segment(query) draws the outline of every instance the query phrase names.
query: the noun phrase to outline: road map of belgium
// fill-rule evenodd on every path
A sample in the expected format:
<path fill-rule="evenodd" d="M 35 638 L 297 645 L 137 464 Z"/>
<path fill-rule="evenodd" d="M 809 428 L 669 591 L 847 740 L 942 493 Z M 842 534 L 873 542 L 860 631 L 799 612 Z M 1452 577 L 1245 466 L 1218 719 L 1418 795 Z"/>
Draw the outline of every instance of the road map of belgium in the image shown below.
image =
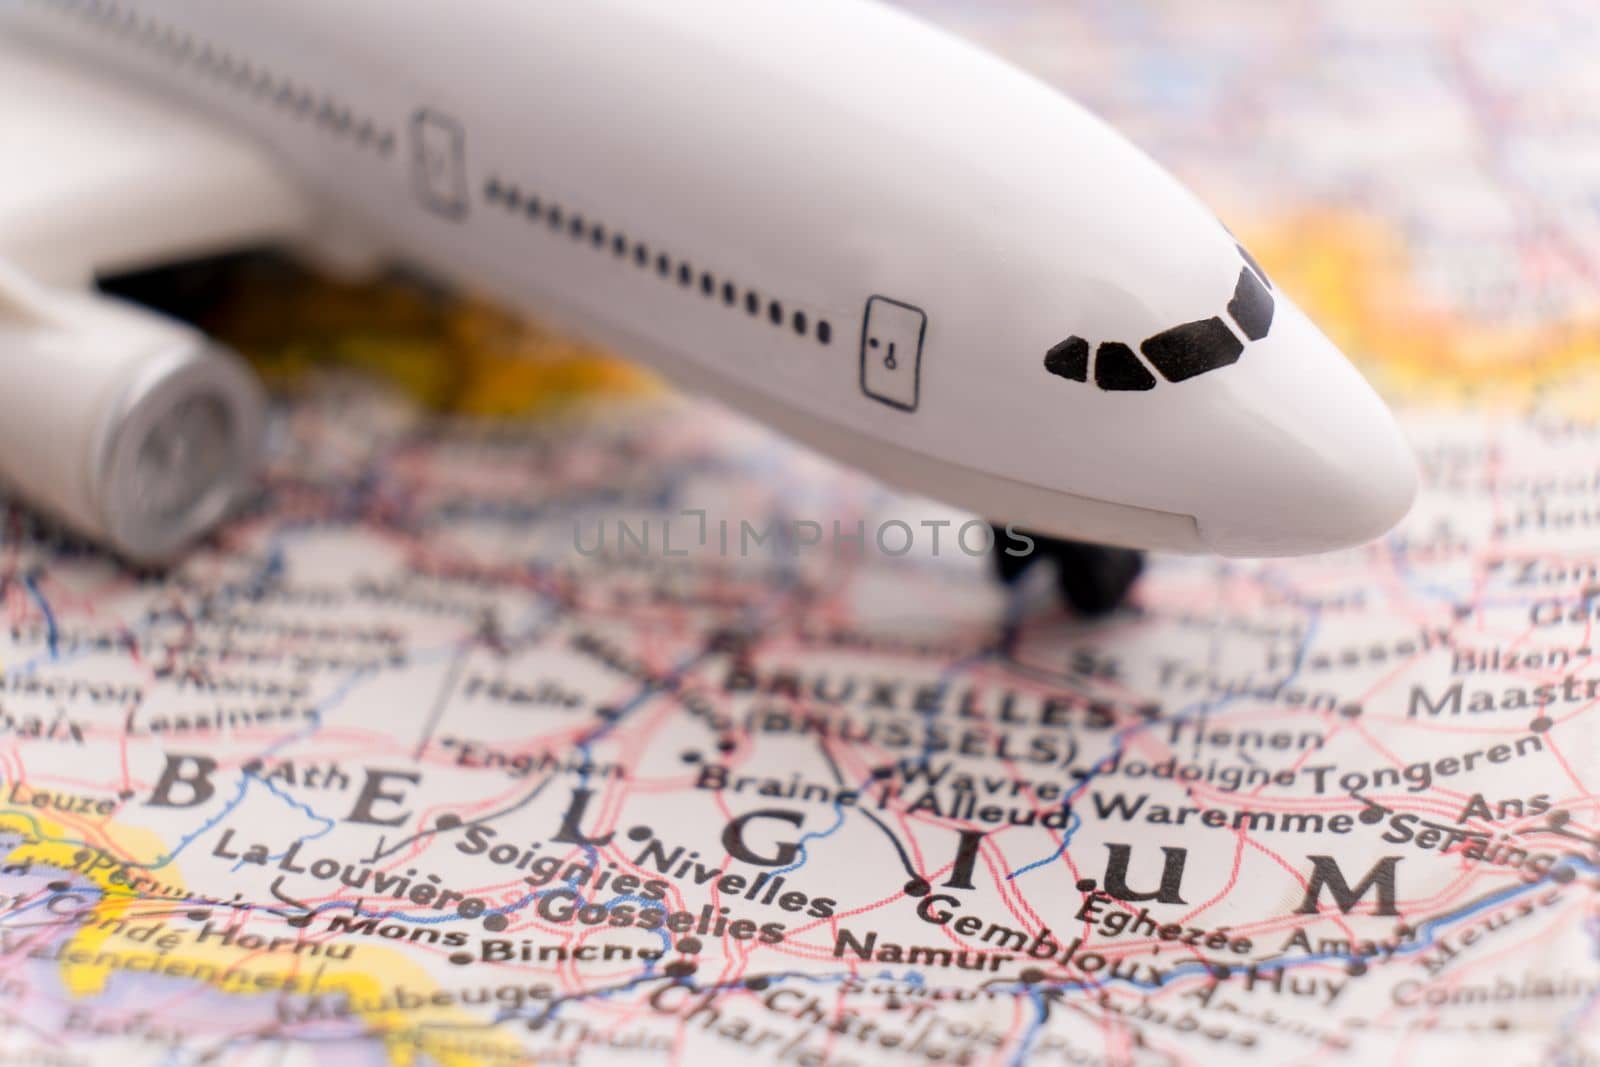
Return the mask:
<path fill-rule="evenodd" d="M 365 340 L 309 330 L 274 415 L 269 473 L 241 516 L 173 571 L 129 571 L 8 504 L 0 536 L 0 1063 L 48 1065 L 845 1065 L 1582 1064 L 1600 1058 L 1600 719 L 1600 231 L 1596 22 L 1581 3 L 1539 2 L 1514 19 L 1495 3 L 1161 4 L 918 1 L 913 9 L 1005 54 L 1101 113 L 1193 186 L 1393 403 L 1423 466 L 1424 490 L 1410 519 L 1380 542 L 1328 556 L 1260 562 L 1155 556 L 1126 608 L 1098 621 L 1073 618 L 1042 573 L 1009 588 L 996 582 L 965 516 L 882 488 L 706 403 L 644 386 L 621 365 L 574 347 L 557 372 L 504 366 L 432 403 L 429 355 L 399 327 Z M 572 401 L 513 415 L 502 401 L 529 379 Z M 463 328 L 451 343 L 487 352 L 503 333 Z M 354 374 L 348 364 L 410 367 L 412 379 Z"/>

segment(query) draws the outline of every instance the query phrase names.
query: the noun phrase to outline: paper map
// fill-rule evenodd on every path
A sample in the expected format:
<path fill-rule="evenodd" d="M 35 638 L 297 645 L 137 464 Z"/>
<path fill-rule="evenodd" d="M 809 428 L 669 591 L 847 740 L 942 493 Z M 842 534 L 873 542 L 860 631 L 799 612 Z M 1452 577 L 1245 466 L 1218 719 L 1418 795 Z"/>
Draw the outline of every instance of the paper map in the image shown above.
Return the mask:
<path fill-rule="evenodd" d="M 1600 1056 L 1600 636 L 1600 133 L 1599 28 L 1587 3 L 1144 4 L 984 2 L 919 8 L 1064 87 L 1193 184 L 1395 403 L 1424 466 L 1425 491 L 1409 521 L 1379 544 L 1325 557 L 1260 563 L 1157 557 L 1126 610 L 1095 624 L 1065 615 L 1043 571 L 1010 592 L 954 540 L 967 516 L 898 496 L 701 401 L 628 394 L 557 416 L 507 421 L 428 416 L 382 384 L 320 377 L 283 407 L 261 499 L 174 573 L 130 574 L 10 508 L 0 549 L 0 1063 L 59 1065 L 893 1064 L 1040 1065 L 1592 1063 Z M 873 532 L 898 521 L 922 533 L 911 553 L 884 551 Z"/>

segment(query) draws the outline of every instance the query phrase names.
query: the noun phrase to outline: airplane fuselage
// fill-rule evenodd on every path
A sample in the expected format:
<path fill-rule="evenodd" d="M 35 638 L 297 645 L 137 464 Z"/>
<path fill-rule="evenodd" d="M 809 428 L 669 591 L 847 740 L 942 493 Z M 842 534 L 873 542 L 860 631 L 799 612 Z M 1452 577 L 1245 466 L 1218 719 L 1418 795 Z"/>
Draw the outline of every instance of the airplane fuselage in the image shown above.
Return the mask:
<path fill-rule="evenodd" d="M 1381 467 L 1399 438 L 1364 382 L 1252 265 L 1222 226 L 1170 176 L 1068 99 L 979 50 L 877 3 L 588 0 L 581 4 L 485 0 L 450 6 L 367 1 L 10 0 L 3 17 L 95 66 L 193 105 L 262 141 L 324 206 L 329 228 L 608 342 L 883 477 L 995 517 L 1088 539 L 1174 549 L 1268 554 L 1330 547 L 1380 532 L 1371 515 L 1352 515 L 1331 490 Z M 1171 364 L 1142 342 L 1170 326 L 1213 319 L 1205 350 L 1183 338 Z M 1235 306 L 1247 282 L 1256 293 L 1255 323 Z M 1096 355 L 1078 375 L 1069 336 Z"/>

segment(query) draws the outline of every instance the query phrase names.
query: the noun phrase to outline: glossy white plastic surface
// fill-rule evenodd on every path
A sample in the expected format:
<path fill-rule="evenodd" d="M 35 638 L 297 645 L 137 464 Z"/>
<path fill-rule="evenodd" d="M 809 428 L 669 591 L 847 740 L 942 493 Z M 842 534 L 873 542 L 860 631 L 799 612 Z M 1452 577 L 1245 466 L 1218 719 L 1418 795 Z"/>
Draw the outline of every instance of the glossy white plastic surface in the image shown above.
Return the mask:
<path fill-rule="evenodd" d="M 304 230 L 310 223 L 309 209 L 293 185 L 249 136 L 228 135 L 217 123 L 148 93 L 130 92 L 126 80 L 85 77 L 86 68 L 0 38 L 0 256 L 42 283 L 73 286 L 86 284 L 96 271 L 119 271 L 216 252 Z"/>
<path fill-rule="evenodd" d="M 216 119 L 259 140 L 311 195 L 374 245 L 610 341 L 882 478 L 995 518 L 1083 539 L 1231 555 L 1295 554 L 1341 547 L 1380 536 L 1406 512 L 1416 485 L 1413 458 L 1385 407 L 1350 364 L 1255 267 L 1206 208 L 1143 154 L 1060 94 L 974 47 L 870 0 L 562 0 L 480 0 L 464 6 L 364 0 L 141 0 L 0 0 L 0 26 Z M 1183 324 L 1203 325 L 1204 346 L 1145 344 Z"/>

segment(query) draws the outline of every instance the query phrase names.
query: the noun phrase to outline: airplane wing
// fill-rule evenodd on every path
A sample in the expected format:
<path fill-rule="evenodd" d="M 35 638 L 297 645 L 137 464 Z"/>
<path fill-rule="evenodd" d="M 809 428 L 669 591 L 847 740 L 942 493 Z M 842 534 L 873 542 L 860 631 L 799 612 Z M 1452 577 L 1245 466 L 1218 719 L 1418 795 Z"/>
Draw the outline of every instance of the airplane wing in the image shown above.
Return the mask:
<path fill-rule="evenodd" d="M 0 257 L 37 281 L 56 286 L 83 287 L 97 274 L 142 268 L 305 233 L 310 225 L 308 202 L 254 143 L 162 99 L 125 88 L 0 33 Z"/>
<path fill-rule="evenodd" d="M 313 228 L 308 201 L 254 144 L 162 98 L 107 80 L 0 33 L 0 394 L 6 398 L 0 425 L 0 483 L 66 524 L 140 562 L 162 562 L 217 523 L 252 482 L 266 402 L 246 365 L 185 324 L 95 291 L 95 277 L 308 234 Z"/>

